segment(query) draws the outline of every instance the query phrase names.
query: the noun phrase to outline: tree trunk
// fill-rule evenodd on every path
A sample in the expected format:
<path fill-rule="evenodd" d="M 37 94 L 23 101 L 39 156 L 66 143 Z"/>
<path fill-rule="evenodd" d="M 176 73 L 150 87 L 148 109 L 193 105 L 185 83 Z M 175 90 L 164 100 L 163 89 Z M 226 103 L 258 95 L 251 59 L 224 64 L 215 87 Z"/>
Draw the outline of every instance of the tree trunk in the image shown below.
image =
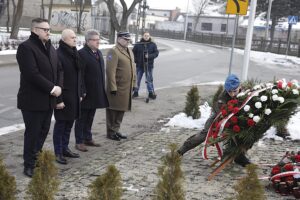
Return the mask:
<path fill-rule="evenodd" d="M 9 27 L 10 23 L 10 16 L 9 5 L 9 1 L 11 0 L 7 0 L 7 20 L 6 25 L 7 29 L 7 33 L 9 33 L 10 30 L 9 29 L 10 25 Z"/>
<path fill-rule="evenodd" d="M 115 27 L 111 25 L 110 28 L 109 42 L 110 44 L 114 44 L 116 39 L 115 37 L 115 33 L 116 29 L 114 28 Z M 110 19 L 110 23 L 113 23 L 111 21 Z"/>
<path fill-rule="evenodd" d="M 44 0 L 41 0 L 41 11 L 40 16 L 41 18 L 45 18 L 45 13 L 44 4 Z"/>
<path fill-rule="evenodd" d="M 49 8 L 48 17 L 49 25 L 51 21 L 51 19 L 52 13 L 53 1 L 54 0 L 50 0 Z"/>
<path fill-rule="evenodd" d="M 274 39 L 275 27 L 277 23 L 277 19 L 275 16 L 273 19 L 272 17 L 272 22 L 270 36 L 270 41 L 268 49 L 269 52 L 271 52 L 273 44 Z"/>
<path fill-rule="evenodd" d="M 17 4 L 17 9 L 16 7 L 15 15 L 13 17 L 12 25 L 12 29 L 10 37 L 10 39 L 17 39 L 19 28 L 19 23 L 22 16 L 23 10 L 24 0 L 19 0 Z"/>

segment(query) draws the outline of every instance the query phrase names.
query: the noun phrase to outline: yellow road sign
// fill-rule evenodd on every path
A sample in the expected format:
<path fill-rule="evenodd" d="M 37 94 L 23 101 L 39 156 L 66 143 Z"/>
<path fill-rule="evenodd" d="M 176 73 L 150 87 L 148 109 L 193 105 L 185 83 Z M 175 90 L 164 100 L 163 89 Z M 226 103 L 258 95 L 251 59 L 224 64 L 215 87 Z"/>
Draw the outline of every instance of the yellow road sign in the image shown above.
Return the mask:
<path fill-rule="evenodd" d="M 245 15 L 247 14 L 248 6 L 248 1 L 250 0 L 229 0 L 227 1 L 226 14 L 234 14 Z"/>

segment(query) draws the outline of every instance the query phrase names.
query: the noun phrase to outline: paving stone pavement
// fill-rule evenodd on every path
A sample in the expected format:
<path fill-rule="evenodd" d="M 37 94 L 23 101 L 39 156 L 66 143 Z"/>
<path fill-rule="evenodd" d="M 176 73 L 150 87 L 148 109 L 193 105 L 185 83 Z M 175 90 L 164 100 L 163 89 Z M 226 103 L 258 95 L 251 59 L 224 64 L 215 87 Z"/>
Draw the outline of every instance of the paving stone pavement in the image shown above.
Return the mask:
<path fill-rule="evenodd" d="M 194 130 L 179 128 L 171 128 L 162 126 L 168 121 L 168 118 L 183 110 L 186 94 L 190 87 L 179 87 L 175 88 L 168 88 L 157 91 L 158 97 L 156 101 L 151 101 L 146 105 L 143 96 L 133 100 L 133 111 L 125 114 L 124 120 L 121 127 L 121 131 L 129 136 L 129 139 L 118 142 L 105 139 L 105 110 L 99 110 L 97 111 L 93 127 L 94 139 L 101 144 L 101 147 L 90 147 L 88 152 L 84 153 L 80 152 L 80 158 L 76 159 L 68 159 L 68 165 L 62 165 L 56 164 L 59 170 L 60 183 L 60 190 L 54 199 L 61 200 L 85 200 L 88 196 L 88 186 L 96 177 L 104 172 L 109 164 L 115 164 L 120 171 L 123 181 L 124 191 L 122 199 L 127 200 L 149 200 L 153 198 L 153 190 L 158 181 L 157 173 L 157 169 L 161 164 L 161 157 L 165 155 L 168 151 L 168 144 L 173 143 L 182 144 L 186 138 L 198 132 L 198 130 Z M 208 166 L 212 163 L 212 160 L 203 160 L 201 157 L 201 146 L 185 154 L 182 160 L 182 167 L 185 177 L 184 187 L 187 200 L 200 200 L 225 199 L 232 196 L 234 192 L 232 188 L 236 181 L 245 174 L 245 170 L 235 164 L 231 164 L 211 181 L 207 181 L 207 177 L 214 170 Z M 26 177 L 22 174 L 23 166 L 22 154 L 23 142 L 23 131 L 10 134 L 0 137 L 0 151 L 9 170 L 16 177 L 18 190 L 17 198 L 21 200 L 24 199 L 27 186 L 30 179 Z M 300 146 L 298 141 L 277 141 L 265 140 L 263 145 L 255 145 L 248 153 L 249 158 L 255 163 L 260 163 L 259 176 L 267 176 L 270 171 L 270 167 L 262 164 L 269 164 L 276 163 L 285 152 L 287 148 L 294 150 Z M 217 86 L 199 86 L 200 95 L 202 103 L 206 100 L 210 99 Z M 268 186 L 268 181 L 261 181 L 266 187 L 267 200 L 282 199 L 284 200 L 293 199 L 292 196 L 283 197 L 273 192 Z M 45 144 L 44 148 L 53 150 L 51 129 Z M 71 134 L 70 148 L 74 150 L 74 133 Z"/>

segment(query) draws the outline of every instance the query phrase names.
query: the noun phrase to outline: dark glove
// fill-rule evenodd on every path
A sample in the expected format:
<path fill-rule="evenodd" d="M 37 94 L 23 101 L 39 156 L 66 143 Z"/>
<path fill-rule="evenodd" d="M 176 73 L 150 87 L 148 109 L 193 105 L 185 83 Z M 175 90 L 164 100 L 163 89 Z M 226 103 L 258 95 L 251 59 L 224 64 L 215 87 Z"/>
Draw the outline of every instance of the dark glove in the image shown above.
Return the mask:
<path fill-rule="evenodd" d="M 114 96 L 116 96 L 117 91 L 111 91 L 110 94 Z"/>

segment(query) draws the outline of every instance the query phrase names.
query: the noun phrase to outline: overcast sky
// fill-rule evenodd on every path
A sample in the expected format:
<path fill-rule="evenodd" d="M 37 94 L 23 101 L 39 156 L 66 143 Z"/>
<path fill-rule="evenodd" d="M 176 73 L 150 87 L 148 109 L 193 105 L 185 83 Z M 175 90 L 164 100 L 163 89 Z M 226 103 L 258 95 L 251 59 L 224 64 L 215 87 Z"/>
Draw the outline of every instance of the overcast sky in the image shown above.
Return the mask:
<path fill-rule="evenodd" d="M 154 8 L 169 9 L 176 9 L 174 8 L 179 7 L 183 12 L 186 11 L 188 0 L 147 0 L 147 4 L 148 4 L 150 8 Z M 132 0 L 125 0 L 128 6 L 134 1 Z M 192 0 L 189 0 L 189 3 L 191 7 Z"/>

